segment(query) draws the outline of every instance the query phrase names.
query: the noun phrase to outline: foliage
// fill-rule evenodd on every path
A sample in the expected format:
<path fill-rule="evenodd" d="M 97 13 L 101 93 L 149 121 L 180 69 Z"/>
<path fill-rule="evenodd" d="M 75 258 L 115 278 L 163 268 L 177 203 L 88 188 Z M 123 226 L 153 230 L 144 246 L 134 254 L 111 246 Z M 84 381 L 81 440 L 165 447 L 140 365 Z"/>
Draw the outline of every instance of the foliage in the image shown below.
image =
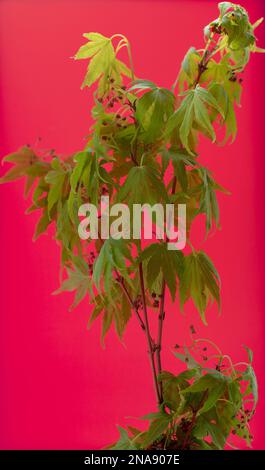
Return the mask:
<path fill-rule="evenodd" d="M 164 399 L 158 411 L 140 418 L 149 421 L 148 429 L 144 431 L 129 427 L 126 429 L 120 428 L 120 439 L 109 448 L 116 449 L 171 449 L 194 450 L 220 450 L 226 447 L 236 448 L 242 439 L 251 448 L 252 437 L 249 424 L 255 411 L 257 400 L 257 382 L 252 366 L 252 353 L 247 347 L 249 362 L 233 364 L 230 357 L 223 355 L 217 346 L 206 340 L 194 339 L 190 347 L 183 347 L 181 352 L 174 353 L 177 358 L 186 364 L 187 369 L 177 374 L 166 371 L 161 372 L 159 379 L 163 386 L 163 395 Z"/>
<path fill-rule="evenodd" d="M 242 412 L 243 399 L 239 386 L 240 380 L 249 380 L 251 391 L 255 389 L 252 366 L 248 366 L 243 376 L 231 367 L 228 373 L 207 372 L 193 361 L 194 367 L 177 376 L 162 371 L 161 355 L 165 297 L 168 289 L 173 302 L 177 299 L 182 310 L 190 298 L 202 319 L 206 324 L 206 310 L 214 300 L 220 308 L 220 279 L 213 262 L 201 249 L 194 249 L 191 239 L 191 228 L 195 219 L 201 215 L 205 220 L 206 237 L 213 227 L 219 228 L 219 213 L 217 192 L 228 192 L 214 180 L 212 173 L 198 161 L 198 140 L 201 135 L 219 144 L 235 138 L 237 130 L 235 108 L 239 104 L 242 90 L 242 74 L 252 52 L 265 52 L 256 46 L 255 28 L 262 22 L 262 18 L 252 25 L 244 8 L 229 2 L 219 3 L 219 16 L 204 29 L 206 43 L 203 49 L 190 48 L 183 61 L 177 79 L 170 90 L 147 80 L 135 78 L 130 44 L 125 36 L 116 34 L 109 38 L 94 32 L 83 35 L 87 41 L 73 57 L 89 62 L 82 87 L 94 87 L 93 123 L 84 149 L 64 159 L 52 152 L 48 155 L 26 146 L 2 159 L 13 165 L 0 180 L 3 184 L 22 177 L 26 178 L 25 194 L 32 196 L 32 203 L 27 212 L 40 211 L 40 218 L 35 229 L 34 240 L 54 226 L 56 239 L 61 247 L 61 264 L 66 276 L 56 294 L 67 291 L 76 292 L 72 309 L 88 296 L 93 309 L 88 322 L 89 326 L 98 318 L 102 318 L 102 341 L 113 324 L 120 339 L 133 313 L 146 336 L 160 411 L 151 421 L 149 432 L 140 437 L 132 431 L 130 439 L 125 430 L 120 429 L 121 438 L 116 448 L 131 448 L 135 443 L 147 447 L 159 439 L 166 445 L 168 435 L 180 436 L 186 425 L 191 438 L 189 447 L 222 448 L 232 428 L 242 434 L 236 426 L 237 418 L 229 416 Z M 140 240 L 135 240 L 131 231 L 129 239 L 104 239 L 99 228 L 99 238 L 96 242 L 90 238 L 81 241 L 78 235 L 79 216 L 78 209 L 83 203 L 92 203 L 100 208 L 100 198 L 109 195 L 110 203 L 143 204 L 187 204 L 187 241 L 191 251 L 171 252 L 166 249 L 167 238 L 143 247 Z M 149 325 L 149 310 L 158 309 L 158 339 L 154 340 Z M 122 49 L 128 52 L 129 67 L 117 57 Z M 194 409 L 196 413 L 196 425 L 189 431 Z M 211 444 L 204 440 L 207 433 L 211 436 Z M 178 420 L 184 418 L 182 430 Z"/>

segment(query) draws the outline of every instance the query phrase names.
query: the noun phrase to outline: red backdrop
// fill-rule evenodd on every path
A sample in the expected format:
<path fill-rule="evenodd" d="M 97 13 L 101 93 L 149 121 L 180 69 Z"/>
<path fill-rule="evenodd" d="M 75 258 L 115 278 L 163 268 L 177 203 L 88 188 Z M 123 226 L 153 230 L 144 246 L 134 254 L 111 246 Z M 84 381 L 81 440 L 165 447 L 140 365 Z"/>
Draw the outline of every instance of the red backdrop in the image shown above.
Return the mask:
<path fill-rule="evenodd" d="M 22 183 L 1 186 L 1 333 L 0 353 L 1 361 L 1 414 L 0 447 L 6 449 L 99 448 L 117 437 L 115 423 L 126 424 L 126 416 L 138 416 L 150 411 L 155 406 L 145 342 L 133 319 L 121 345 L 112 331 L 107 338 L 105 351 L 99 344 L 99 322 L 89 332 L 86 327 L 89 313 L 88 301 L 72 313 L 68 312 L 71 294 L 55 297 L 50 295 L 59 285 L 59 250 L 51 236 L 43 236 L 33 245 L 32 238 L 36 217 L 23 215 L 28 204 L 22 198 Z M 131 40 L 137 75 L 169 87 L 175 79 L 182 57 L 191 45 L 203 47 L 202 27 L 217 16 L 217 1 L 94 1 L 84 0 L 66 1 L 2 0 L 0 4 L 1 20 L 1 121 L 2 127 L 1 156 L 26 143 L 35 143 L 38 137 L 42 137 L 41 148 L 56 148 L 57 152 L 65 154 L 82 148 L 90 122 L 89 111 L 91 100 L 88 90 L 81 92 L 80 87 L 86 64 L 69 60 L 82 42 L 82 32 L 99 31 L 108 36 L 119 31 Z M 208 311 L 209 327 L 202 326 L 192 305 L 188 306 L 184 317 L 168 303 L 164 356 L 165 366 L 176 370 L 176 363 L 169 349 L 189 334 L 189 325 L 193 323 L 201 336 L 211 338 L 236 360 L 246 359 L 241 344 L 246 344 L 254 350 L 260 393 L 258 409 L 253 422 L 254 448 L 264 448 L 263 414 L 264 404 L 263 320 L 264 310 L 263 266 L 264 260 L 263 234 L 264 226 L 264 160 L 262 142 L 264 90 L 264 56 L 255 55 L 245 74 L 242 108 L 238 114 L 239 131 L 235 144 L 223 148 L 204 142 L 201 146 L 202 159 L 214 170 L 217 181 L 231 190 L 232 196 L 220 196 L 222 228 L 205 242 L 198 236 L 196 246 L 202 246 L 215 262 L 222 279 L 222 315 L 218 316 L 215 307 Z M 253 21 L 263 14 L 261 1 L 244 1 Z"/>

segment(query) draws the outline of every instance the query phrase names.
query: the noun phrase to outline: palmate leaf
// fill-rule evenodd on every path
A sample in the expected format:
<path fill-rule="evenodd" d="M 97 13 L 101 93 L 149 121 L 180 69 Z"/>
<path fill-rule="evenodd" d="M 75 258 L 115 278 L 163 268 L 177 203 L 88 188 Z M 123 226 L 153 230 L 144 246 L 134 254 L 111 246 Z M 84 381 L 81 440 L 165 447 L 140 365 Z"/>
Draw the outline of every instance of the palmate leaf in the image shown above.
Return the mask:
<path fill-rule="evenodd" d="M 176 375 L 166 371 L 164 371 L 159 375 L 158 380 L 162 383 L 163 389 L 163 396 L 164 404 L 172 410 L 176 411 L 180 405 L 182 401 L 183 397 L 181 395 L 181 391 L 187 388 L 191 384 L 187 381 L 195 377 L 198 371 L 195 369 L 191 369 L 181 372 L 180 374 Z"/>
<path fill-rule="evenodd" d="M 179 251 L 168 251 L 166 243 L 155 243 L 148 246 L 140 255 L 139 260 L 147 263 L 147 272 L 146 270 L 147 283 L 151 292 L 153 286 L 157 280 L 157 279 L 161 274 L 163 276 L 168 287 L 173 301 L 174 301 L 176 292 L 177 284 L 177 278 L 182 275 L 183 265 L 183 253 Z"/>
<path fill-rule="evenodd" d="M 63 266 L 68 260 L 71 260 L 71 253 L 77 249 L 78 252 L 81 253 L 81 242 L 76 227 L 73 223 L 69 216 L 68 205 L 67 201 L 58 201 L 57 206 L 56 229 L 56 239 L 61 241 L 62 245 L 62 255 L 61 257 Z"/>
<path fill-rule="evenodd" d="M 217 110 L 220 115 L 224 117 L 223 111 L 214 97 L 208 90 L 198 85 L 197 84 L 196 88 L 183 93 L 184 98 L 180 106 L 174 114 L 169 118 L 166 129 L 166 134 L 170 134 L 175 131 L 179 133 L 179 137 L 182 144 L 190 154 L 194 154 L 194 152 L 191 148 L 189 140 L 191 136 L 192 130 L 196 124 L 205 135 L 215 141 L 216 137 L 209 115 L 208 108 Z"/>
<path fill-rule="evenodd" d="M 71 190 L 68 199 L 68 209 L 70 218 L 75 224 L 79 225 L 78 210 L 82 202 L 81 192 L 84 188 L 86 196 L 86 202 L 89 201 L 98 207 L 100 184 L 109 184 L 113 182 L 103 165 L 108 161 L 103 149 L 94 136 L 93 143 L 93 148 L 88 147 L 83 151 L 76 153 L 73 158 L 75 164 L 70 177 L 70 184 Z"/>
<path fill-rule="evenodd" d="M 217 228 L 219 225 L 219 210 L 214 183 L 207 171 L 201 168 L 202 179 L 203 177 L 203 182 L 200 203 L 199 212 L 204 212 L 206 217 L 206 233 L 208 233 L 212 226 L 214 222 Z"/>
<path fill-rule="evenodd" d="M 211 81 L 213 83 L 221 83 L 221 84 L 227 81 L 229 77 L 229 72 L 231 73 L 232 70 L 230 60 L 230 54 L 226 54 L 220 59 L 219 63 L 213 59 L 210 60 L 207 65 L 207 69 L 203 72 L 201 76 L 200 83 L 202 83 Z"/>
<path fill-rule="evenodd" d="M 224 448 L 226 441 L 226 437 L 218 426 L 212 418 L 212 420 L 208 419 L 206 415 L 203 415 L 199 416 L 195 426 L 193 430 L 193 435 L 198 438 L 201 439 L 206 438 L 204 437 L 210 436 L 214 445 L 216 446 L 216 448 L 220 450 Z"/>
<path fill-rule="evenodd" d="M 98 89 L 98 96 L 102 97 L 109 88 L 109 80 L 112 79 L 119 84 L 121 83 L 121 76 L 124 75 L 128 77 L 132 77 L 132 73 L 125 64 L 116 58 L 116 54 L 111 38 L 106 37 L 101 34 L 92 32 L 83 34 L 83 36 L 89 41 L 81 47 L 74 56 L 75 59 L 88 59 L 90 60 L 85 78 L 82 84 L 81 89 L 86 86 L 90 87 L 94 83 L 99 80 Z"/>
<path fill-rule="evenodd" d="M 187 52 L 182 62 L 181 67 L 181 69 L 178 78 L 179 91 L 183 92 L 185 84 L 186 84 L 190 87 L 195 81 L 198 75 L 198 66 L 201 59 L 201 57 L 194 47 L 191 47 Z"/>
<path fill-rule="evenodd" d="M 227 35 L 228 39 L 228 45 L 232 50 L 236 50 L 245 48 L 255 43 L 255 37 L 253 33 L 253 28 L 249 21 L 248 15 L 245 9 L 239 6 L 240 5 L 235 5 L 232 11 L 226 11 L 222 16 L 220 23 L 222 27 Z"/>
<path fill-rule="evenodd" d="M 234 142 L 237 132 L 237 127 L 236 116 L 234 107 L 235 99 L 231 92 L 232 87 L 231 83 L 233 82 L 226 81 L 225 84 L 213 83 L 209 88 L 212 94 L 216 99 L 222 108 L 225 116 L 223 123 L 226 129 L 225 137 L 224 138 L 222 144 L 225 144 L 231 137 L 231 142 Z M 213 120 L 215 118 L 214 111 L 211 115 Z"/>
<path fill-rule="evenodd" d="M 106 293 L 108 292 L 112 282 L 113 278 L 113 270 L 118 270 L 125 279 L 130 283 L 130 278 L 128 273 L 128 269 L 126 265 L 126 261 L 132 263 L 132 259 L 130 251 L 130 246 L 127 240 L 122 239 L 117 239 L 108 238 L 104 243 L 102 247 L 94 265 L 93 272 L 93 280 L 99 292 L 101 292 L 103 287 Z"/>
<path fill-rule="evenodd" d="M 230 9 L 234 7 L 234 4 L 231 2 L 220 2 L 219 4 L 218 2 L 218 7 L 220 14 L 220 18 L 222 18 L 226 12 Z"/>
<path fill-rule="evenodd" d="M 159 412 L 161 413 L 156 413 L 156 418 L 152 420 L 151 421 L 149 428 L 143 435 L 143 439 L 142 444 L 143 448 L 146 448 L 154 442 L 163 436 L 163 434 L 167 429 L 172 419 L 170 415 L 164 412 Z"/>
<path fill-rule="evenodd" d="M 98 33 L 85 33 L 83 36 L 90 41 L 81 47 L 73 58 L 78 59 L 91 59 L 88 68 L 84 81 L 83 80 L 82 89 L 86 86 L 90 86 L 96 81 L 104 74 L 109 76 L 111 73 L 111 68 L 113 63 L 115 59 L 115 54 L 111 39 L 104 36 Z"/>
<path fill-rule="evenodd" d="M 121 427 L 122 426 L 117 426 L 120 434 L 119 440 L 113 446 L 109 447 L 112 450 L 137 450 L 137 446 L 135 445 L 133 441 L 129 436 L 127 430 Z"/>
<path fill-rule="evenodd" d="M 247 367 L 246 371 L 242 374 L 243 380 L 245 380 L 249 382 L 249 385 L 247 389 L 246 394 L 252 394 L 254 399 L 254 403 L 256 406 L 258 399 L 258 385 L 256 376 L 253 368 L 251 364 L 250 363 Z"/>
<path fill-rule="evenodd" d="M 226 194 L 231 194 L 227 190 L 216 182 L 209 171 L 205 168 L 201 166 L 201 167 L 193 169 L 187 173 L 189 186 L 187 192 L 188 197 L 196 201 L 196 205 L 191 215 L 194 218 L 199 213 L 205 214 L 206 218 L 205 222 L 206 224 L 206 235 L 215 223 L 215 225 L 219 229 L 219 208 L 216 194 L 217 190 Z M 189 208 L 189 199 L 187 203 L 187 208 Z"/>
<path fill-rule="evenodd" d="M 136 79 L 138 80 L 134 80 L 128 91 L 131 92 L 131 91 L 140 90 L 138 91 L 154 90 L 158 89 L 157 85 L 153 82 L 148 80 L 140 79 Z"/>
<path fill-rule="evenodd" d="M 67 268 L 66 270 L 67 272 L 68 278 L 63 281 L 59 289 L 53 292 L 53 296 L 66 291 L 71 292 L 76 291 L 74 301 L 70 308 L 72 310 L 84 299 L 88 292 L 91 292 L 91 280 L 88 274 L 88 270 L 85 264 L 82 271 L 76 267 L 75 270 Z"/>
<path fill-rule="evenodd" d="M 176 148 L 172 146 L 171 148 L 167 149 L 163 149 L 161 154 L 162 160 L 162 174 L 164 174 L 170 162 L 171 162 L 174 170 L 174 173 L 177 179 L 177 182 L 179 182 L 183 191 L 186 192 L 188 188 L 188 184 L 187 167 L 196 167 L 197 163 L 193 156 L 189 155 L 190 154 L 183 149 Z"/>
<path fill-rule="evenodd" d="M 46 162 L 41 161 L 32 149 L 28 146 L 23 146 L 16 152 L 9 154 L 2 159 L 2 163 L 7 162 L 11 163 L 13 165 L 0 179 L 0 184 L 14 181 L 22 177 L 26 177 L 25 188 L 24 194 L 26 198 L 28 195 L 30 190 L 34 184 L 37 179 L 46 175 L 50 168 L 50 164 Z"/>
<path fill-rule="evenodd" d="M 152 205 L 153 204 L 161 202 L 167 202 L 168 198 L 164 184 L 157 171 L 153 167 L 144 165 L 142 166 L 136 166 L 130 169 L 126 180 L 118 194 L 118 199 L 121 201 L 126 201 L 129 206 L 136 204 L 143 204 L 147 203 Z"/>
<path fill-rule="evenodd" d="M 145 132 L 143 137 L 146 142 L 152 142 L 162 134 L 166 123 L 169 117 L 173 114 L 175 97 L 172 92 L 164 88 L 154 87 L 149 91 L 145 92 L 141 98 L 136 103 L 136 117 Z"/>
<path fill-rule="evenodd" d="M 223 143 L 226 143 L 229 137 L 234 141 L 236 135 L 237 129 L 235 110 L 234 108 L 236 103 L 240 107 L 240 102 L 242 87 L 239 82 L 229 80 L 233 68 L 230 62 L 232 57 L 237 70 L 241 65 L 243 69 L 248 58 L 249 54 L 245 57 L 241 56 L 244 50 L 238 51 L 224 55 L 218 64 L 213 59 L 209 63 L 206 71 L 202 74 L 201 79 L 202 82 L 209 82 L 208 90 L 214 97 L 223 111 L 223 123 L 226 128 L 226 134 Z M 215 120 L 218 114 L 218 110 L 212 109 L 211 112 L 211 121 Z"/>
<path fill-rule="evenodd" d="M 214 376 L 211 374 L 204 375 L 191 385 L 182 390 L 181 394 L 204 392 L 208 391 L 206 397 L 200 409 L 198 414 L 205 413 L 213 407 L 214 407 L 216 403 L 220 397 L 224 396 L 227 389 L 227 383 L 229 379 L 225 376 L 221 374 L 218 376 Z"/>
<path fill-rule="evenodd" d="M 194 252 L 184 257 L 184 267 L 183 274 L 180 278 L 180 305 L 182 310 L 187 300 L 191 298 L 201 317 L 203 323 L 207 324 L 205 316 L 205 312 L 210 300 L 215 300 L 220 308 L 220 281 L 219 276 L 210 258 L 203 252 L 199 251 L 200 252 Z"/>
<path fill-rule="evenodd" d="M 104 339 L 112 324 L 114 322 L 117 335 L 121 339 L 128 323 L 131 317 L 131 307 L 126 296 L 123 291 L 119 285 L 113 283 L 110 291 L 106 294 L 102 294 L 98 295 L 93 299 L 94 307 L 88 323 L 89 328 L 92 324 L 99 316 L 102 317 L 102 323 L 101 340 L 104 345 Z M 127 290 L 131 291 L 130 289 L 127 285 Z"/>
<path fill-rule="evenodd" d="M 51 163 L 51 169 L 45 177 L 45 182 L 49 184 L 48 201 L 48 212 L 50 218 L 51 216 L 51 211 L 55 205 L 62 197 L 65 180 L 67 172 L 58 158 L 54 158 Z"/>
<path fill-rule="evenodd" d="M 82 202 L 80 194 L 82 187 L 85 188 L 87 196 L 94 203 L 98 204 L 98 191 L 99 185 L 98 178 L 98 174 L 96 170 L 97 163 L 92 152 L 88 151 L 83 151 L 77 153 L 74 157 L 75 165 L 70 177 L 70 182 L 71 190 L 68 199 L 68 209 L 69 215 L 72 221 L 77 224 L 79 223 L 78 214 L 78 210 Z"/>
<path fill-rule="evenodd" d="M 20 148 L 17 152 L 12 153 L 6 156 L 2 159 L 2 163 L 9 162 L 13 164 L 13 167 L 9 170 L 8 170 L 4 176 L 0 178 L 0 183 L 4 183 L 8 182 L 13 181 L 23 176 L 26 176 L 28 168 L 38 159 L 32 149 L 26 146 Z"/>
<path fill-rule="evenodd" d="M 41 234 L 45 233 L 48 227 L 52 221 L 51 220 L 49 217 L 47 208 L 44 208 L 42 212 L 42 214 L 36 226 L 35 231 L 33 237 L 33 241 L 37 240 L 37 239 Z"/>

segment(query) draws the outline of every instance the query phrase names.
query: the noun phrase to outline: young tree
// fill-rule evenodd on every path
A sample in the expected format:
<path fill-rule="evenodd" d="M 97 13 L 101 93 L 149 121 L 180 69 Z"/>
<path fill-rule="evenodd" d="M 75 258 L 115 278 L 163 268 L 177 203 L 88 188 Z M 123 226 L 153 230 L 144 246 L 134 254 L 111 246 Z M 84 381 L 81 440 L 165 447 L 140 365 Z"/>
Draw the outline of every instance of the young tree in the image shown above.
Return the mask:
<path fill-rule="evenodd" d="M 32 191 L 32 204 L 27 212 L 41 211 L 41 216 L 35 230 L 34 239 L 47 230 L 51 224 L 55 224 L 56 238 L 61 243 L 61 261 L 67 276 L 56 293 L 75 290 L 74 309 L 88 293 L 93 308 L 89 321 L 90 326 L 98 317 L 102 317 L 102 341 L 113 323 L 120 339 L 132 315 L 136 316 L 141 330 L 146 338 L 158 410 L 145 417 L 150 423 L 147 430 L 141 431 L 134 428 L 120 429 L 120 438 L 112 449 L 166 448 L 187 449 L 223 449 L 233 436 L 243 438 L 249 446 L 252 438 L 249 428 L 249 422 L 254 412 L 257 400 L 257 385 L 252 365 L 252 352 L 247 348 L 248 362 L 235 364 L 210 341 L 195 339 L 180 352 L 176 349 L 175 355 L 188 369 L 177 375 L 163 370 L 161 357 L 165 314 L 165 296 L 169 293 L 173 302 L 179 301 L 180 310 L 191 298 L 204 324 L 208 305 L 214 300 L 220 307 L 220 280 L 217 270 L 207 254 L 194 248 L 190 239 L 190 228 L 198 214 L 204 214 L 206 236 L 212 228 L 219 225 L 219 212 L 216 193 L 225 189 L 217 183 L 208 169 L 200 163 L 197 151 L 198 137 L 202 134 L 213 141 L 219 140 L 224 128 L 223 141 L 234 140 L 237 132 L 235 106 L 239 104 L 242 88 L 242 74 L 252 52 L 265 52 L 256 46 L 255 29 L 263 19 L 252 25 L 244 8 L 229 2 L 219 3 L 219 17 L 204 28 L 205 45 L 203 49 L 190 48 L 183 60 L 179 74 L 171 89 L 161 87 L 150 81 L 136 79 L 129 42 L 125 36 L 115 33 L 110 39 L 98 33 L 83 34 L 87 41 L 76 53 L 75 59 L 88 60 L 88 67 L 82 87 L 96 85 L 92 115 L 94 123 L 84 149 L 64 159 L 52 154 L 49 162 L 28 145 L 3 158 L 14 165 L 1 179 L 1 184 L 26 176 L 26 196 Z M 99 209 L 101 197 L 108 195 L 110 203 L 126 204 L 131 210 L 134 204 L 157 204 L 186 205 L 187 239 L 190 251 L 168 250 L 168 235 L 147 245 L 135 238 L 131 227 L 128 238 L 123 237 L 116 217 L 116 233 L 107 239 L 98 223 L 99 236 L 96 242 L 91 235 L 85 240 L 80 239 L 78 229 L 80 222 L 79 215 L 85 215 L 85 204 L 93 204 Z M 149 318 L 151 309 L 158 309 L 158 325 L 156 338 L 150 327 Z M 129 67 L 118 58 L 122 48 L 128 51 Z M 175 225 L 180 222 L 175 214 Z M 97 222 L 104 216 L 101 211 Z"/>

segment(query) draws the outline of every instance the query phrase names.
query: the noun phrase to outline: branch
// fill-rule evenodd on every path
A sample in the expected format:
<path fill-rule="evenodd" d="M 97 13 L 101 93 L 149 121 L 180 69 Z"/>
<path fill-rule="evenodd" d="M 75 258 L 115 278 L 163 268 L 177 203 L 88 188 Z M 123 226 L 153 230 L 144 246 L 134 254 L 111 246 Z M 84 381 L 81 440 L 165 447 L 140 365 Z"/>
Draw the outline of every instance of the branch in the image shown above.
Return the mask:
<path fill-rule="evenodd" d="M 199 83 L 202 73 L 207 69 L 207 65 L 211 58 L 217 47 L 215 45 L 210 52 L 209 47 L 213 41 L 213 35 L 212 33 L 207 42 L 201 59 L 198 65 L 198 74 L 193 86 L 195 88 L 198 83 Z"/>
<path fill-rule="evenodd" d="M 165 301 L 166 285 L 165 280 L 163 277 L 162 284 L 161 296 L 160 307 L 159 316 L 158 333 L 157 344 L 156 355 L 157 361 L 158 375 L 161 373 L 162 369 L 161 356 L 162 344 L 162 340 L 163 326 L 165 317 L 165 313 L 164 309 Z M 177 181 L 176 176 L 174 176 L 172 186 L 171 195 L 175 194 Z M 161 398 L 163 397 L 162 383 L 160 382 L 159 381 L 159 386 Z"/>
<path fill-rule="evenodd" d="M 158 403 L 161 404 L 162 402 L 162 398 L 160 394 L 159 386 L 157 376 L 155 363 L 154 356 L 156 348 L 155 348 L 151 337 L 150 332 L 148 317 L 146 304 L 146 300 L 144 284 L 144 278 L 143 273 L 142 262 L 140 262 L 139 267 L 139 271 L 141 291 L 143 306 L 144 318 L 146 330 L 145 329 L 146 334 L 149 351 L 150 360 L 153 378 L 156 395 Z"/>
<path fill-rule="evenodd" d="M 164 322 L 165 314 L 164 308 L 165 302 L 165 297 L 166 285 L 164 277 L 162 282 L 161 299 L 160 303 L 159 320 L 158 329 L 157 346 L 156 353 L 157 363 L 158 375 L 161 373 L 162 369 L 161 357 L 162 343 L 163 323 Z M 162 390 L 162 382 L 159 382 L 160 395 L 162 396 L 163 391 Z"/>
<path fill-rule="evenodd" d="M 135 305 L 133 300 L 124 282 L 124 281 L 123 277 L 120 276 L 117 270 L 115 270 L 115 271 L 117 275 L 117 281 L 121 287 L 132 309 L 135 313 L 137 317 L 141 327 L 144 332 L 146 329 L 145 325 L 137 308 Z"/>

